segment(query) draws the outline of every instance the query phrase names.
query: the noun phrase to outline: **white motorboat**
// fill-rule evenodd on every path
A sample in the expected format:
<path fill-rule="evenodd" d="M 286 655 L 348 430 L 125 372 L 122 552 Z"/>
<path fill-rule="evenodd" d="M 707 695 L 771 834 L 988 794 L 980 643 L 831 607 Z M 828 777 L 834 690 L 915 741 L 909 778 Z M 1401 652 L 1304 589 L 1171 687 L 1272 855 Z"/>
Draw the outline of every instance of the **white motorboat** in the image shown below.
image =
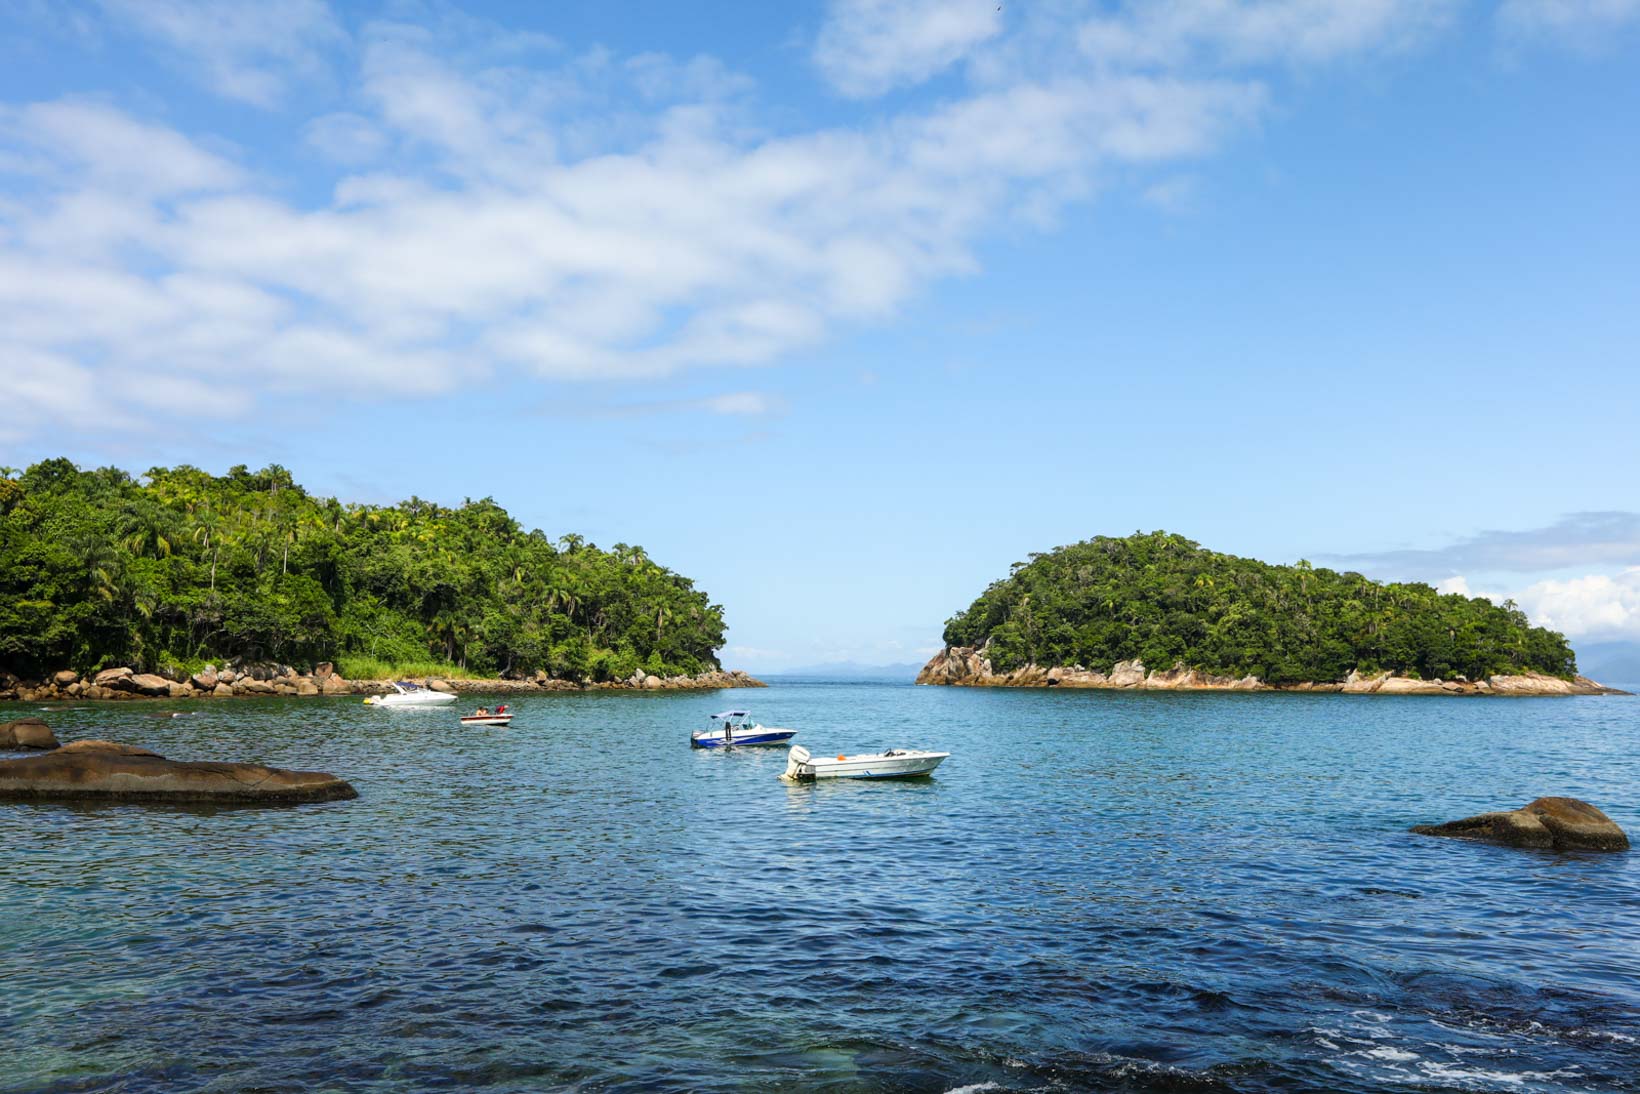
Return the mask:
<path fill-rule="evenodd" d="M 499 713 L 495 714 L 478 714 L 462 716 L 459 723 L 464 726 L 509 726 L 514 716 L 510 713 Z"/>
<path fill-rule="evenodd" d="M 409 707 L 443 705 L 454 702 L 458 696 L 452 693 L 441 692 L 407 681 L 389 682 L 395 690 L 389 694 L 368 696 L 363 702 L 367 705 L 394 707 Z"/>
<path fill-rule="evenodd" d="M 919 777 L 931 774 L 951 753 L 919 750 L 891 749 L 880 753 L 815 757 L 801 745 L 790 749 L 786 771 L 779 777 L 791 781 L 806 781 L 824 778 L 845 778 L 870 779 Z"/>
<path fill-rule="evenodd" d="M 767 745 L 784 743 L 796 735 L 796 730 L 766 727 L 752 721 L 749 712 L 742 710 L 733 710 L 711 715 L 711 720 L 716 724 L 710 729 L 691 733 L 690 744 L 692 748 L 714 748 L 730 746 Z"/>

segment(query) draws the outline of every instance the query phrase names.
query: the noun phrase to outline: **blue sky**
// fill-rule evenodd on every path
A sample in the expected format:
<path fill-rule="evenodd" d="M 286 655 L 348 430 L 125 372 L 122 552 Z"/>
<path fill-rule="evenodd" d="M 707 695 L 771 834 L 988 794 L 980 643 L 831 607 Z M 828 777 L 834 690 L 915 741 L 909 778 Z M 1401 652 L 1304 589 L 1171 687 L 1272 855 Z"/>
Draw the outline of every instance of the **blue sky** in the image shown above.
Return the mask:
<path fill-rule="evenodd" d="M 0 16 L 0 463 L 21 466 L 60 453 L 86 465 L 283 463 L 311 490 L 366 501 L 493 496 L 527 525 L 635 544 L 700 581 L 729 611 L 729 665 L 766 670 L 831 660 L 923 660 L 948 616 L 1029 552 L 1100 534 L 1167 528 L 1232 553 L 1344 566 L 1517 600 L 1579 641 L 1640 636 L 1640 137 L 1640 0 L 1357 0 L 1194 0 L 1157 4 L 841 0 L 813 5 L 24 1 Z"/>

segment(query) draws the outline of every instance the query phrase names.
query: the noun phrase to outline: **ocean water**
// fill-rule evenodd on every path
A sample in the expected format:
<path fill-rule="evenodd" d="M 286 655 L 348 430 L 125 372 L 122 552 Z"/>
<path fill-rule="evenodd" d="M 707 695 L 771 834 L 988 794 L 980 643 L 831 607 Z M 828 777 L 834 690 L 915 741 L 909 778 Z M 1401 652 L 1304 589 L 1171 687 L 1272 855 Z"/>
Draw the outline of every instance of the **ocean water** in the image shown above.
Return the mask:
<path fill-rule="evenodd" d="M 149 746 L 171 758 L 238 759 L 333 771 L 355 782 L 358 801 L 272 809 L 4 804 L 0 875 L 0 1090 L 1167 1091 L 1640 1091 L 1640 856 L 1527 852 L 1414 836 L 1406 828 L 1561 793 L 1586 798 L 1640 836 L 1640 700 L 1131 694 L 807 684 L 705 694 L 554 695 L 518 700 L 512 728 L 463 732 L 451 713 L 378 710 L 341 698 L 53 707 L 46 716 L 63 739 L 98 736 Z M 955 753 L 930 781 L 787 786 L 782 749 L 691 752 L 685 734 L 713 711 L 742 703 L 821 754 L 910 745 Z"/>

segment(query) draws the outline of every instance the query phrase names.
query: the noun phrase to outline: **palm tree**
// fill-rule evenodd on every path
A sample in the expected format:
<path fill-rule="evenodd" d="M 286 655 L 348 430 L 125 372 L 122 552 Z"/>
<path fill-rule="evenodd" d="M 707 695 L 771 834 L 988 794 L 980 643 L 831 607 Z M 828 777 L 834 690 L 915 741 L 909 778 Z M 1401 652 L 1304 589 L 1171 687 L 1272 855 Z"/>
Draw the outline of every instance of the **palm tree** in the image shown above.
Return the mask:
<path fill-rule="evenodd" d="M 461 666 L 465 668 L 465 643 L 470 634 L 469 626 L 447 612 L 442 612 L 426 625 L 427 631 L 443 644 L 444 658 L 447 662 L 456 662 L 456 648 L 458 641 L 462 646 Z"/>
<path fill-rule="evenodd" d="M 548 612 L 561 608 L 571 619 L 580 604 L 568 585 L 560 575 L 555 574 L 549 578 L 545 591 L 545 602 Z"/>
<path fill-rule="evenodd" d="M 128 512 L 127 519 L 123 522 L 124 536 L 121 544 L 135 556 L 142 557 L 151 549 L 156 559 L 170 556 L 173 547 L 158 511 L 151 507 L 145 506 L 134 512 Z"/>
<path fill-rule="evenodd" d="M 224 536 L 220 517 L 207 501 L 200 505 L 195 515 L 196 522 L 193 532 L 193 537 L 196 542 L 201 542 L 203 548 L 210 553 L 211 560 L 210 577 L 210 592 L 214 595 L 217 568 L 221 543 Z"/>

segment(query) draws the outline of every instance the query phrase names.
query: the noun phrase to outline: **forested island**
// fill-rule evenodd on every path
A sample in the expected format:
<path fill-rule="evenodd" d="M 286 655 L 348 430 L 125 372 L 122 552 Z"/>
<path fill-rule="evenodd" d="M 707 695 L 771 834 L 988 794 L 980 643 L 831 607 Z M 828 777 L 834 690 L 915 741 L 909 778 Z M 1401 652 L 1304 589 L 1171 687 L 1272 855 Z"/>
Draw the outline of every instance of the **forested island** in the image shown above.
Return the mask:
<path fill-rule="evenodd" d="M 1385 680 L 1427 682 L 1424 688 L 1396 682 L 1385 691 L 1468 691 L 1497 689 L 1551 693 L 1599 687 L 1578 677 L 1575 655 L 1561 634 L 1533 625 L 1515 604 L 1437 592 L 1427 584 L 1382 582 L 1301 562 L 1280 566 L 1211 551 L 1181 536 L 1158 532 L 1097 538 L 1031 556 L 946 623 L 945 647 L 925 668 L 918 682 L 1019 685 L 1273 687 L 1379 690 Z"/>
<path fill-rule="evenodd" d="M 83 471 L 65 459 L 52 459 L 21 472 L 0 468 L 0 672 L 28 679 L 63 670 L 90 673 L 111 665 L 183 675 L 210 662 L 334 663 L 351 678 L 409 671 L 522 678 L 533 674 L 582 683 L 715 673 L 725 631 L 723 612 L 692 581 L 651 560 L 642 548 L 620 544 L 604 550 L 572 534 L 555 540 L 538 530 L 527 531 L 489 498 L 452 508 L 415 498 L 390 506 L 353 504 L 311 495 L 277 464 L 254 472 L 240 465 L 217 477 L 190 466 L 151 469 L 139 477 L 111 468 Z"/>

